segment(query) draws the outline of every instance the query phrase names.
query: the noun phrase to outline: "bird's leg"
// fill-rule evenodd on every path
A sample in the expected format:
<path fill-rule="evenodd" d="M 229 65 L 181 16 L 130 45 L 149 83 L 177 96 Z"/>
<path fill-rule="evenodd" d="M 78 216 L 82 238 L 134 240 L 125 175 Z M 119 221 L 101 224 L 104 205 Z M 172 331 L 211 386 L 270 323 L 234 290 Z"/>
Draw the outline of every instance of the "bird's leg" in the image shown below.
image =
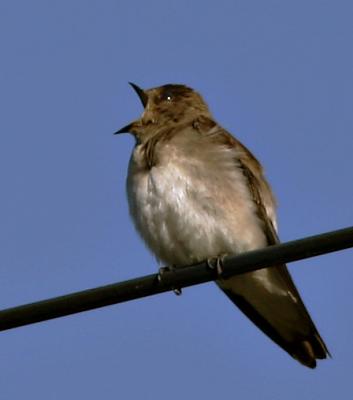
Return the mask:
<path fill-rule="evenodd" d="M 159 270 L 157 277 L 158 280 L 161 284 L 163 281 L 163 274 L 170 272 L 171 272 L 177 268 L 173 265 L 169 266 L 160 267 Z M 182 289 L 180 288 L 173 288 L 173 292 L 178 296 L 182 294 Z"/>
<path fill-rule="evenodd" d="M 221 254 L 220 256 L 208 258 L 206 262 L 207 262 L 208 267 L 212 270 L 215 270 L 217 274 L 217 277 L 221 277 L 223 273 L 224 268 L 223 267 L 224 260 L 227 255 L 228 254 Z"/>
<path fill-rule="evenodd" d="M 169 271 L 173 271 L 171 270 L 175 267 L 171 266 L 162 266 L 164 267 L 160 267 L 158 271 L 158 281 L 161 282 L 162 282 L 162 278 L 163 274 L 167 273 Z"/>

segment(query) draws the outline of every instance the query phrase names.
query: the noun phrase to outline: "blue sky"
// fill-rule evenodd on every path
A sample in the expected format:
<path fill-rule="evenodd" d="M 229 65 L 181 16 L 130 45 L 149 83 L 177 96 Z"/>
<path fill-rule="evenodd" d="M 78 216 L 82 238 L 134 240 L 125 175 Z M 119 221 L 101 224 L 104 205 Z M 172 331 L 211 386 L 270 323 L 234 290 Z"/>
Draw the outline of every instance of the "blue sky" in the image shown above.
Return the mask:
<path fill-rule="evenodd" d="M 250 148 L 262 162 L 279 201 L 278 211 L 281 240 L 289 240 L 352 225 L 353 75 L 353 4 L 349 1 L 190 1 L 42 1 L 1 1 L 0 6 L 1 73 L 0 78 L 0 185 L 0 289 L 1 309 L 154 272 L 157 266 L 135 232 L 128 215 L 125 187 L 127 164 L 134 143 L 130 135 L 115 137 L 111 133 L 140 115 L 141 105 L 126 81 L 149 87 L 170 83 L 184 83 L 199 90 L 208 102 L 216 119 Z M 233 398 L 252 399 L 319 399 L 347 398 L 352 391 L 353 349 L 353 254 L 350 250 L 292 264 L 291 270 L 301 294 L 334 358 L 320 363 L 315 372 L 302 367 L 269 341 L 211 284 L 189 288 L 179 298 L 170 293 L 1 333 L 0 382 L 2 399 L 122 398 L 127 399 Z"/>

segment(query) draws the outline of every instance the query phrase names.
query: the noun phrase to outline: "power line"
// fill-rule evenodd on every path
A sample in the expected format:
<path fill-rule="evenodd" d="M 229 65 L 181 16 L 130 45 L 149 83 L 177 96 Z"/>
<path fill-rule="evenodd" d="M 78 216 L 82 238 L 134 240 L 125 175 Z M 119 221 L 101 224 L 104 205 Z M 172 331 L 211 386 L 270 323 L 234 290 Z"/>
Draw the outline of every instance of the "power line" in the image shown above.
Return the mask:
<path fill-rule="evenodd" d="M 162 280 L 158 280 L 158 274 L 149 275 L 126 281 L 99 287 L 16 307 L 0 311 L 0 331 L 6 330 L 34 323 L 56 318 L 149 296 L 172 290 L 176 288 L 181 288 L 199 284 L 214 280 L 218 277 L 216 271 L 210 268 L 206 261 L 195 265 L 171 270 L 163 273 Z M 267 247 L 262 249 L 224 258 L 222 278 L 226 278 L 231 276 L 248 272 L 278 264 L 291 262 L 353 247 L 353 227 L 343 229 L 301 239 Z"/>

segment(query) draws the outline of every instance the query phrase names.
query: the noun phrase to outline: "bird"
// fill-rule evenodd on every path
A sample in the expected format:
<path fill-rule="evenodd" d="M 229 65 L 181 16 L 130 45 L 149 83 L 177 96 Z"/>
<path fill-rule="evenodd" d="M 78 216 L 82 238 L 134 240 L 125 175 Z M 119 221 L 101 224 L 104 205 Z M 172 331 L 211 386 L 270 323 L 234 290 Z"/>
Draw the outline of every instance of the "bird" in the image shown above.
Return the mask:
<path fill-rule="evenodd" d="M 129 133 L 135 137 L 135 145 L 129 162 L 126 186 L 130 214 L 136 229 L 150 250 L 162 264 L 176 268 L 229 255 L 235 255 L 279 243 L 276 218 L 276 202 L 260 162 L 242 143 L 216 122 L 202 96 L 192 88 L 181 84 L 169 84 L 144 90 L 134 83 L 129 82 L 139 98 L 144 109 L 141 117 L 118 130 L 114 134 Z M 318 360 L 327 358 L 330 354 L 327 347 L 314 324 L 285 265 L 280 264 L 271 267 L 226 278 L 219 277 L 215 282 L 231 301 L 264 333 L 291 356 L 305 366 L 315 368 Z"/>

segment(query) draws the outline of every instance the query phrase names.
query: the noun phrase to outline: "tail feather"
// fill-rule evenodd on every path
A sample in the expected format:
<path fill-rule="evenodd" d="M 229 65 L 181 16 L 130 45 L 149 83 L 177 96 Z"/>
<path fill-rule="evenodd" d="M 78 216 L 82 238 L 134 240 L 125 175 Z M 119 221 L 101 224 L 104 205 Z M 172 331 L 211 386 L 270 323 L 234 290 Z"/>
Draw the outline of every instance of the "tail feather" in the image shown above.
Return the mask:
<path fill-rule="evenodd" d="M 231 301 L 260 329 L 271 339 L 291 356 L 302 364 L 310 368 L 315 368 L 317 359 L 326 359 L 330 354 L 324 342 L 311 319 L 289 275 L 284 266 L 275 268 L 271 268 L 267 277 L 275 278 L 279 274 L 283 275 L 285 272 L 287 290 L 291 290 L 292 296 L 286 296 L 276 295 L 269 291 L 262 285 L 258 285 L 259 278 L 265 278 L 259 271 L 233 277 L 226 280 L 217 281 L 218 285 Z"/>
<path fill-rule="evenodd" d="M 306 366 L 310 368 L 316 368 L 316 359 L 325 359 L 328 355 L 330 358 L 330 354 L 326 346 L 319 335 L 316 332 L 314 335 L 306 340 L 302 341 L 295 345 L 294 352 L 290 355 L 301 363 Z"/>

